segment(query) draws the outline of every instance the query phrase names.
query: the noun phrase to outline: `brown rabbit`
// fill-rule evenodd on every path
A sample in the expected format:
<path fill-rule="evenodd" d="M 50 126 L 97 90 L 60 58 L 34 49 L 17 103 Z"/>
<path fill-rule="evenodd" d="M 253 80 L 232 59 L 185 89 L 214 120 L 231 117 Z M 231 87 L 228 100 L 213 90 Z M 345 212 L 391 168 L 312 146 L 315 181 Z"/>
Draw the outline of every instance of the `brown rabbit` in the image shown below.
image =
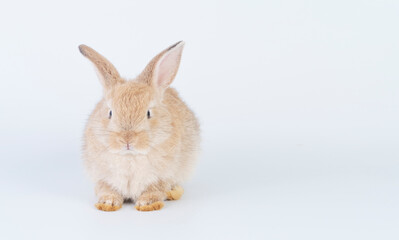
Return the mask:
<path fill-rule="evenodd" d="M 79 45 L 79 51 L 95 65 L 99 78 L 104 90 L 104 95 L 91 114 L 85 129 L 84 138 L 83 154 L 87 171 L 95 184 L 95 189 L 100 201 L 95 205 L 99 210 L 112 211 L 120 209 L 125 199 L 131 199 L 135 202 L 137 210 L 146 211 L 157 210 L 162 208 L 166 199 L 172 200 L 181 198 L 184 190 L 179 186 L 191 174 L 199 150 L 200 134 L 198 121 L 193 113 L 180 98 L 176 90 L 169 88 L 178 70 L 182 53 L 184 42 L 178 42 L 155 56 L 137 78 L 130 80 L 122 79 L 113 65 L 101 55 L 86 45 Z"/>

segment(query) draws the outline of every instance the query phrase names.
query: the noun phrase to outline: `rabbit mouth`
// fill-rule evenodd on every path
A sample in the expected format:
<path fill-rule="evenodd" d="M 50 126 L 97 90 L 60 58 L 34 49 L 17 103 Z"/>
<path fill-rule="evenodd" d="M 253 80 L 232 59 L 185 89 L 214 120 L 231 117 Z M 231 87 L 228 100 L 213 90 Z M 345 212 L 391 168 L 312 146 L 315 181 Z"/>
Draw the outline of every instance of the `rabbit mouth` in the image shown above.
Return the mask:
<path fill-rule="evenodd" d="M 135 155 L 139 153 L 132 149 L 123 149 L 125 150 L 121 150 L 119 153 L 123 155 Z"/>
<path fill-rule="evenodd" d="M 136 148 L 130 148 L 128 149 L 126 148 L 123 149 L 118 151 L 117 153 L 123 155 L 144 155 L 148 153 L 148 151 L 144 150 L 134 149 Z"/>
<path fill-rule="evenodd" d="M 125 155 L 134 155 L 139 154 L 139 152 L 135 150 L 137 149 L 129 148 L 130 149 L 124 148 L 121 149 L 119 148 L 114 149 L 116 148 L 112 149 L 110 149 L 110 151 L 112 154 Z"/>

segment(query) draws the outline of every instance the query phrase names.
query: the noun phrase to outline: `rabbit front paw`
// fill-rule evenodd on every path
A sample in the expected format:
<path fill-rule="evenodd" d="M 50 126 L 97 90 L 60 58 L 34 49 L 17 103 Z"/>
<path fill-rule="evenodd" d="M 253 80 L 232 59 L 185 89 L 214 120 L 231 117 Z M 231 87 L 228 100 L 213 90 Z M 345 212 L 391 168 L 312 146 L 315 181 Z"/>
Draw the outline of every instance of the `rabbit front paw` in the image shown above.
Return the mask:
<path fill-rule="evenodd" d="M 117 196 L 113 195 L 105 195 L 101 196 L 97 204 L 95 204 L 95 206 L 98 210 L 107 211 L 115 211 L 121 208 L 123 203 L 123 201 L 122 197 Z"/>
<path fill-rule="evenodd" d="M 138 197 L 140 198 L 136 201 L 136 205 L 135 208 L 140 211 L 150 211 L 159 210 L 163 208 L 164 204 L 162 200 L 162 198 L 158 197 L 157 194 L 154 194 L 148 193 Z"/>

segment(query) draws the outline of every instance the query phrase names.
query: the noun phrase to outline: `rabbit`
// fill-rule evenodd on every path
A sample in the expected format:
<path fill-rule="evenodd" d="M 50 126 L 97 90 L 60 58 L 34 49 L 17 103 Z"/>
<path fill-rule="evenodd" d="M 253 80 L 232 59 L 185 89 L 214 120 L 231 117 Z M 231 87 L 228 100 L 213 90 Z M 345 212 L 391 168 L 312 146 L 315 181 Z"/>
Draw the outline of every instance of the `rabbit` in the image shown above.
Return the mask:
<path fill-rule="evenodd" d="M 140 211 L 160 210 L 164 205 L 164 200 L 178 200 L 184 192 L 181 185 L 192 173 L 200 149 L 200 130 L 199 123 L 195 115 L 181 99 L 175 89 L 169 87 L 177 73 L 180 63 L 184 42 L 180 41 L 155 56 L 135 79 L 127 80 L 121 77 L 116 69 L 108 60 L 91 48 L 85 45 L 79 45 L 80 52 L 94 64 L 98 76 L 103 88 L 103 96 L 91 114 L 85 127 L 83 145 L 83 157 L 88 174 L 95 184 L 95 192 L 99 200 L 95 206 L 98 210 L 109 211 L 115 211 L 121 208 L 124 200 L 132 200 L 135 204 L 135 208 Z"/>

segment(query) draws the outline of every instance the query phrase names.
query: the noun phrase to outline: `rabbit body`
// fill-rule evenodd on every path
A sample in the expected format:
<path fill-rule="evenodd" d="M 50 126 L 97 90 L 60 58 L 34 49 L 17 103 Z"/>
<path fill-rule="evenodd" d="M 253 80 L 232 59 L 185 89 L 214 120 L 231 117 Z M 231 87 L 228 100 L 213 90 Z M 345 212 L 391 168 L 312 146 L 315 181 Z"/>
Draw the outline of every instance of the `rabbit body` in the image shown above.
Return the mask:
<path fill-rule="evenodd" d="M 100 210 L 112 211 L 119 209 L 126 198 L 134 201 L 138 210 L 148 211 L 162 209 L 164 199 L 178 199 L 182 193 L 181 183 L 189 177 L 192 171 L 199 151 L 200 135 L 199 124 L 194 114 L 181 99 L 175 89 L 168 87 L 175 77 L 179 65 L 183 44 L 179 42 L 157 55 L 137 78 L 128 81 L 120 77 L 114 66 L 102 56 L 89 47 L 81 45 L 80 49 L 81 53 L 94 63 L 101 82 L 104 88 L 104 97 L 97 105 L 89 118 L 84 135 L 83 155 L 87 172 L 96 185 L 96 193 L 100 199 L 96 206 Z"/>
<path fill-rule="evenodd" d="M 105 106 L 105 100 L 100 101 L 90 117 L 85 132 L 84 157 L 87 171 L 92 179 L 96 182 L 103 181 L 122 194 L 124 198 L 131 198 L 135 201 L 145 189 L 148 186 L 161 180 L 165 181 L 172 187 L 181 183 L 189 176 L 193 169 L 198 150 L 199 140 L 199 127 L 196 119 L 190 110 L 180 99 L 174 89 L 170 88 L 166 90 L 164 99 L 166 111 L 173 112 L 173 122 L 182 126 L 170 129 L 171 132 L 175 133 L 172 139 L 166 139 L 168 145 L 168 149 L 157 150 L 164 142 L 155 147 L 145 154 L 125 154 L 113 153 L 108 150 L 97 137 L 98 132 L 95 130 L 101 127 L 96 117 L 101 115 Z M 182 132 L 173 132 L 182 130 Z"/>

